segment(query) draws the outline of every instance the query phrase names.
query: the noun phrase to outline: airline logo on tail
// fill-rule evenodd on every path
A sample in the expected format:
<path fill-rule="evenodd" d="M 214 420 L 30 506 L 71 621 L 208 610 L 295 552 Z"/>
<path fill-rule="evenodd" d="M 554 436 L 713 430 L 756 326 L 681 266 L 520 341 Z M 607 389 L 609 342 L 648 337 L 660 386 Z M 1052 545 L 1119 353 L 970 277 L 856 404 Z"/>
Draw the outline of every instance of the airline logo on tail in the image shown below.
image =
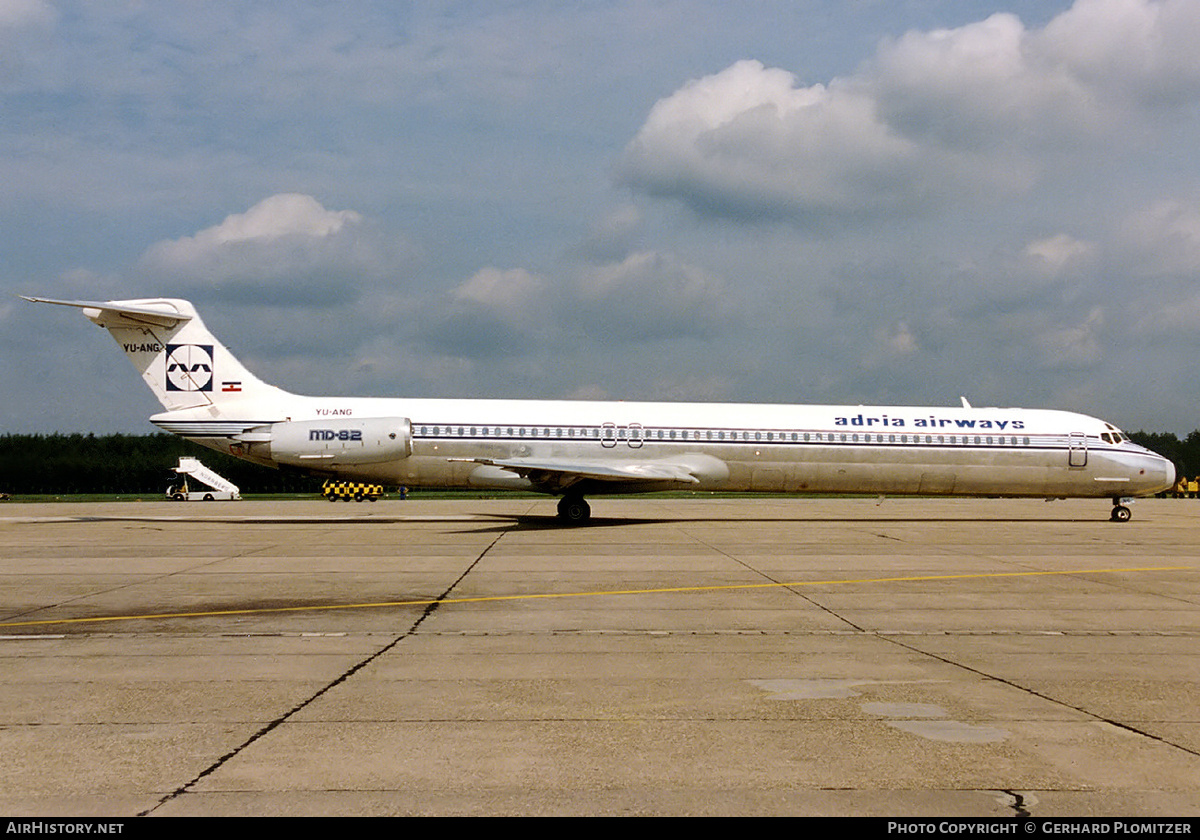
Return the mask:
<path fill-rule="evenodd" d="M 204 392 L 211 391 L 213 384 L 213 346 L 193 344 L 168 344 L 166 366 L 166 391 Z"/>

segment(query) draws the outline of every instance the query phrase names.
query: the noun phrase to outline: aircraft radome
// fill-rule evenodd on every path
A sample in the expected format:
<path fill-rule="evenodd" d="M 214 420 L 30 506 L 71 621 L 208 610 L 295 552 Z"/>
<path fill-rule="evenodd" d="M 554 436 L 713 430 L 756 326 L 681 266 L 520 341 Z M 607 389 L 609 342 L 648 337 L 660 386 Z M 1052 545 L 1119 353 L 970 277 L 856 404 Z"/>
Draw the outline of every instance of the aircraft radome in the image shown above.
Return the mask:
<path fill-rule="evenodd" d="M 190 303 L 183 300 L 65 301 L 31 297 L 26 300 L 77 307 L 92 321 L 109 331 L 166 410 L 149 418 L 155 425 L 213 449 L 268 466 L 296 468 L 315 475 L 412 487 L 516 489 L 559 495 L 559 519 L 574 524 L 589 519 L 588 495 L 680 490 L 852 494 L 1110 498 L 1114 522 L 1131 518 L 1124 500 L 1165 490 L 1175 482 L 1172 462 L 1130 441 L 1119 429 L 1101 420 L 1072 412 L 1005 408 L 933 407 L 317 397 L 296 395 L 259 381 L 209 332 Z"/>

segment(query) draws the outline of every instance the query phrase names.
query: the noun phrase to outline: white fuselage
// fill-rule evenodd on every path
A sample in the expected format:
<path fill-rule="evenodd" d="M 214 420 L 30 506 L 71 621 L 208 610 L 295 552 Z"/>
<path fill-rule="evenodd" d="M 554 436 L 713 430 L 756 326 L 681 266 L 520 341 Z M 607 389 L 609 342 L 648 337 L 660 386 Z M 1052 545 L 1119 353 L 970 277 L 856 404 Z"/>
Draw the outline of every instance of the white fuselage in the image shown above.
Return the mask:
<path fill-rule="evenodd" d="M 250 371 L 207 329 L 190 301 L 170 298 L 88 301 L 27 298 L 31 301 L 78 308 L 94 323 L 107 329 L 166 410 L 150 419 L 160 427 L 214 449 L 263 464 L 299 469 L 322 476 L 415 487 L 528 489 L 562 496 L 558 516 L 566 522 L 584 522 L 590 514 L 583 495 L 672 490 L 1112 498 L 1114 521 L 1126 521 L 1131 513 L 1118 500 L 1158 492 L 1174 484 L 1172 463 L 1126 439 L 1118 429 L 1098 419 L 1070 412 L 1005 408 L 933 407 L 354 398 L 298 396 L 264 382 Z"/>
<path fill-rule="evenodd" d="M 151 418 L 156 424 L 218 450 L 263 462 L 300 467 L 316 473 L 418 487 L 483 487 L 563 492 L 560 474 L 513 468 L 512 464 L 634 464 L 651 470 L 657 463 L 688 466 L 689 481 L 573 479 L 572 492 L 595 494 L 670 489 L 779 492 L 1117 498 L 1151 494 L 1172 485 L 1175 470 L 1169 461 L 1131 442 L 1102 420 L 1070 412 L 1027 409 L 558 401 L 335 398 L 288 396 L 284 402 L 225 404 L 219 421 L 200 409 L 167 412 Z M 265 449 L 247 429 L 299 422 L 335 430 L 372 418 L 403 418 L 411 428 L 410 446 L 400 455 L 366 463 L 303 452 Z"/>

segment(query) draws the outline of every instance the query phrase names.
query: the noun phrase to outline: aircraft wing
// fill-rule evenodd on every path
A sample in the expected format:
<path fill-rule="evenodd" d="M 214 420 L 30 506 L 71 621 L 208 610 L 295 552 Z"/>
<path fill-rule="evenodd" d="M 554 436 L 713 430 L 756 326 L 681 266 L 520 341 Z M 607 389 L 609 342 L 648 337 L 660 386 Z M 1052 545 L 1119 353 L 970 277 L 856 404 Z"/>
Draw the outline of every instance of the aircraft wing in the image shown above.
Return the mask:
<path fill-rule="evenodd" d="M 618 484 L 632 490 L 665 490 L 678 485 L 714 484 L 729 479 L 728 466 L 719 459 L 702 453 L 685 453 L 671 458 L 639 461 L 622 459 L 602 460 L 549 457 L 477 458 L 471 460 L 487 467 L 512 473 L 527 480 L 544 492 L 560 493 L 584 482 L 607 486 L 616 492 Z"/>
<path fill-rule="evenodd" d="M 526 458 L 492 459 L 476 458 L 475 462 L 508 470 L 528 478 L 541 473 L 555 474 L 567 479 L 573 478 L 615 482 L 644 481 L 699 483 L 700 479 L 684 465 L 661 461 L 647 462 L 602 462 L 552 458 Z"/>

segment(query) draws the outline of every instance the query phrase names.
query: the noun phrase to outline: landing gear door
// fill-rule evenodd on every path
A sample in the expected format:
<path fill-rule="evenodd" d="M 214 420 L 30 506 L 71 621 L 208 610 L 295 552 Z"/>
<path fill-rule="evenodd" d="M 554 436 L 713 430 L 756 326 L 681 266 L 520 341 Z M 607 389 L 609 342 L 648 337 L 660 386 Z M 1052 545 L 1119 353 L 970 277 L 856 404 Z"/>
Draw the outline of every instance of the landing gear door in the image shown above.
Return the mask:
<path fill-rule="evenodd" d="M 1087 466 L 1087 443 L 1086 436 L 1082 433 L 1070 433 L 1068 443 L 1068 463 L 1071 468 L 1081 468 Z"/>

